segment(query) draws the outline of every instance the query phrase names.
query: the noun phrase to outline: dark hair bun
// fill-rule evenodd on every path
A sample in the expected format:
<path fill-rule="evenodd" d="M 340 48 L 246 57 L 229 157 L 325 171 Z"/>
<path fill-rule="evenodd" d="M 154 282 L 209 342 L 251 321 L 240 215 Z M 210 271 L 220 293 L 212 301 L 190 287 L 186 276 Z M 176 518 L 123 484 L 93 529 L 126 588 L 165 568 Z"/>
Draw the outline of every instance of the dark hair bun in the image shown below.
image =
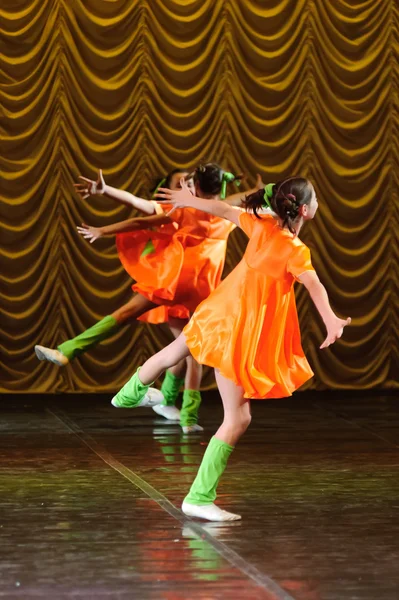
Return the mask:
<path fill-rule="evenodd" d="M 272 191 L 272 195 L 269 201 L 273 211 L 278 215 L 282 222 L 283 227 L 287 227 L 293 234 L 295 231 L 294 222 L 298 217 L 300 213 L 300 206 L 304 204 L 310 204 L 312 197 L 313 187 L 310 181 L 304 178 L 298 177 L 291 177 L 274 184 Z M 253 212 L 259 219 L 258 211 L 267 206 L 264 198 L 265 190 L 264 188 L 254 193 L 247 196 L 244 203 L 246 210 Z"/>
<path fill-rule="evenodd" d="M 199 186 L 202 192 L 209 195 L 217 195 L 221 192 L 223 171 L 220 166 L 215 163 L 209 163 L 205 164 L 202 164 L 197 167 L 194 172 L 194 182 L 199 184 Z"/>

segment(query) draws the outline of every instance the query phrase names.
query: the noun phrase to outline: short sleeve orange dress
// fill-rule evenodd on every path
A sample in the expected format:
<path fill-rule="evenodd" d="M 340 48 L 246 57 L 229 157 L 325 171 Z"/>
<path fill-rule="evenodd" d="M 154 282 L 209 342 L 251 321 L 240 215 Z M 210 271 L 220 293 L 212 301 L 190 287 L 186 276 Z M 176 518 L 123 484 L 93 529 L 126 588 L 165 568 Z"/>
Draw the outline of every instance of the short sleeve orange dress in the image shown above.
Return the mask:
<path fill-rule="evenodd" d="M 235 226 L 231 222 L 191 208 L 177 209 L 170 215 L 173 222 L 155 229 L 117 235 L 118 254 L 125 269 L 136 282 L 131 288 L 160 306 L 146 313 L 139 319 L 152 323 L 160 323 L 168 321 L 170 317 L 188 318 L 199 304 L 219 285 L 224 267 L 228 236 Z M 172 207 L 163 205 L 165 212 Z M 150 245 L 151 251 L 145 251 Z"/>
<path fill-rule="evenodd" d="M 313 270 L 309 249 L 295 236 L 286 229 L 282 229 L 274 218 L 268 215 L 258 218 L 251 214 L 243 212 L 240 216 L 240 226 L 250 238 L 247 248 L 240 263 L 207 299 L 199 305 L 187 326 L 183 330 L 190 352 L 198 362 L 217 368 L 222 375 L 243 387 L 245 398 L 278 398 L 288 396 L 314 375 L 302 349 L 293 283 L 303 272 Z"/>

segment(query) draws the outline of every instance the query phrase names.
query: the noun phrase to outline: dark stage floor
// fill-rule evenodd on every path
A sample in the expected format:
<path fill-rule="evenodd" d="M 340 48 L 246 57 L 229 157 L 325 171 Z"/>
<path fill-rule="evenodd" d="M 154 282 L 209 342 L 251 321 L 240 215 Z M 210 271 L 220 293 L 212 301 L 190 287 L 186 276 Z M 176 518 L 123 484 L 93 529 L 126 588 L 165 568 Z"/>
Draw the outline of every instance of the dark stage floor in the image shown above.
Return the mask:
<path fill-rule="evenodd" d="M 106 396 L 10 396 L 1 402 L 0 543 L 0 598 L 93 599 L 196 599 L 399 600 L 399 421 L 396 396 L 365 395 L 298 394 L 294 399 L 253 403 L 254 421 L 235 452 L 220 487 L 219 503 L 225 508 L 241 513 L 244 520 L 229 525 L 191 522 L 178 509 L 200 462 L 206 444 L 222 417 L 219 399 L 209 395 L 204 402 L 201 422 L 207 429 L 203 436 L 183 437 L 178 426 L 171 425 L 149 410 L 118 410 L 111 407 Z"/>

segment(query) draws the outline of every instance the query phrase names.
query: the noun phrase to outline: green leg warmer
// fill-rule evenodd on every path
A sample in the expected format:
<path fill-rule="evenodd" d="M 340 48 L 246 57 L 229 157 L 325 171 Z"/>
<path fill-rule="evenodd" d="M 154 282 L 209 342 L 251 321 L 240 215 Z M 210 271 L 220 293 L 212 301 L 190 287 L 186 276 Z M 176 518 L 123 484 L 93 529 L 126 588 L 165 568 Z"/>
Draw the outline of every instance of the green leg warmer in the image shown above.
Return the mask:
<path fill-rule="evenodd" d="M 176 401 L 180 392 L 181 387 L 184 383 L 184 378 L 180 378 L 175 376 L 174 374 L 167 370 L 161 387 L 161 391 L 165 399 L 165 401 L 161 404 L 169 406 L 175 406 Z"/>
<path fill-rule="evenodd" d="M 183 402 L 182 407 L 180 413 L 180 423 L 182 427 L 185 426 L 195 425 L 198 420 L 198 413 L 201 402 L 201 395 L 199 391 L 193 390 L 184 390 L 183 395 Z"/>
<path fill-rule="evenodd" d="M 146 394 L 150 386 L 142 384 L 139 378 L 139 374 L 140 366 L 132 377 L 120 390 L 113 399 L 114 404 L 121 408 L 133 408 L 141 402 Z"/>
<path fill-rule="evenodd" d="M 109 337 L 118 327 L 118 323 L 115 318 L 109 315 L 76 337 L 61 344 L 57 349 L 70 360 L 83 353 L 92 346 Z"/>
<path fill-rule="evenodd" d="M 216 489 L 220 478 L 226 468 L 228 459 L 234 447 L 213 436 L 206 450 L 204 455 L 196 477 L 184 502 L 196 505 L 204 505 L 213 503 L 216 498 Z"/>

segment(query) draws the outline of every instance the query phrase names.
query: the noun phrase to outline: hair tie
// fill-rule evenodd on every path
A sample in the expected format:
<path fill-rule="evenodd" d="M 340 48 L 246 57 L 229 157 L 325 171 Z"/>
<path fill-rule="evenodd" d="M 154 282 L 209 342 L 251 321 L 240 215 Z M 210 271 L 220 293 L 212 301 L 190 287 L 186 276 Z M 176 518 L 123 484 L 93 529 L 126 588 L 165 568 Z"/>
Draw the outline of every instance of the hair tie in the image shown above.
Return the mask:
<path fill-rule="evenodd" d="M 221 184 L 220 198 L 225 200 L 226 196 L 226 192 L 227 184 L 229 182 L 234 182 L 236 178 L 236 177 L 233 173 L 224 171 L 222 175 Z"/>
<path fill-rule="evenodd" d="M 270 183 L 265 186 L 263 199 L 264 201 L 263 206 L 273 211 L 270 201 L 273 195 L 273 188 L 275 184 L 274 183 Z"/>
<path fill-rule="evenodd" d="M 158 189 L 164 185 L 166 183 L 167 179 L 165 176 L 158 184 L 155 189 L 152 195 L 152 198 L 154 198 L 157 193 Z"/>

